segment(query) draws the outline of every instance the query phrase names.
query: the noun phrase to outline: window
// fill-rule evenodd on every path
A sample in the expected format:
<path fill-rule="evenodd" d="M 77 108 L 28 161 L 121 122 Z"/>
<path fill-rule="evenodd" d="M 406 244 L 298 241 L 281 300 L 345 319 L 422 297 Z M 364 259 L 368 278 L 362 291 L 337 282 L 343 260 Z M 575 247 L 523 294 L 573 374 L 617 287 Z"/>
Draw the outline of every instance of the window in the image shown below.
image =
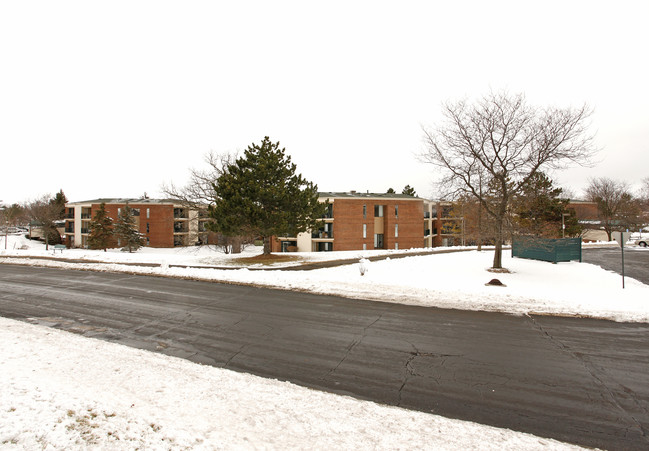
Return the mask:
<path fill-rule="evenodd" d="M 333 251 L 333 243 L 327 242 L 317 242 L 319 243 L 314 243 L 314 251 L 319 252 L 328 252 Z"/>
<path fill-rule="evenodd" d="M 374 248 L 377 249 L 383 249 L 384 247 L 384 235 L 382 234 L 375 234 L 374 237 Z"/>
<path fill-rule="evenodd" d="M 150 227 L 149 223 L 146 223 L 146 233 L 149 233 L 150 231 Z"/>
<path fill-rule="evenodd" d="M 399 225 L 397 224 L 395 224 L 395 237 L 398 237 L 399 235 Z"/>
<path fill-rule="evenodd" d="M 363 238 L 367 238 L 367 224 L 363 224 Z"/>
<path fill-rule="evenodd" d="M 363 248 L 362 246 L 363 250 L 367 250 L 367 244 L 365 243 L 363 243 Z"/>
<path fill-rule="evenodd" d="M 363 219 L 366 219 L 367 215 L 367 206 L 365 205 L 363 205 Z"/>
<path fill-rule="evenodd" d="M 150 217 L 150 208 L 147 208 L 146 211 L 146 218 L 149 219 Z"/>
<path fill-rule="evenodd" d="M 374 216 L 377 217 L 383 217 L 384 215 L 384 210 L 383 205 L 375 205 L 374 208 Z"/>
<path fill-rule="evenodd" d="M 398 219 L 398 214 L 399 206 L 397 205 L 395 205 L 395 217 L 397 217 Z"/>
<path fill-rule="evenodd" d="M 395 243 L 395 250 L 398 250 L 399 248 L 399 244 L 397 243 Z"/>

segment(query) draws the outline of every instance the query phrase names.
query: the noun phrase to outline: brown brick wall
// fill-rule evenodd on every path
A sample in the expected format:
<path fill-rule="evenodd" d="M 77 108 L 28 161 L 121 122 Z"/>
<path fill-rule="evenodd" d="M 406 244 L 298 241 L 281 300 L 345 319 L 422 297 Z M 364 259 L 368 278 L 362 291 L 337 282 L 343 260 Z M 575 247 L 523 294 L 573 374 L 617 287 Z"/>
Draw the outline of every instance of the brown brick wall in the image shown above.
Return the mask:
<path fill-rule="evenodd" d="M 173 234 L 174 228 L 173 205 L 155 204 L 143 204 L 129 203 L 129 207 L 133 209 L 139 209 L 141 215 L 135 218 L 140 232 L 145 236 L 149 238 L 149 242 L 148 246 L 158 248 L 168 248 L 174 246 L 174 241 Z M 118 208 L 125 208 L 125 204 L 106 204 L 105 207 L 108 215 L 116 222 L 118 218 Z M 93 204 L 91 214 L 93 218 L 100 205 L 98 204 Z M 147 234 L 147 222 L 149 225 L 149 231 Z M 149 216 L 147 219 L 147 209 L 149 209 Z M 113 245 L 117 247 L 117 239 Z"/>
<path fill-rule="evenodd" d="M 365 220 L 363 217 L 363 205 L 369 202 L 357 199 L 335 199 L 333 203 L 333 212 L 334 222 L 333 226 L 334 238 L 334 251 L 341 251 L 362 249 L 363 242 L 367 245 L 367 249 L 373 249 L 373 244 L 374 222 L 373 206 L 367 204 L 367 216 Z M 363 223 L 367 224 L 367 237 L 363 239 Z"/>
<path fill-rule="evenodd" d="M 361 250 L 365 243 L 367 249 L 374 249 L 374 242 L 375 224 L 374 209 L 375 205 L 384 205 L 384 214 L 382 220 L 384 231 L 384 249 L 395 249 L 395 243 L 399 243 L 399 249 L 416 248 L 423 246 L 423 201 L 419 200 L 391 199 L 364 199 L 335 199 L 333 203 L 334 231 L 334 251 Z M 363 224 L 367 224 L 367 236 L 363 239 Z M 395 224 L 399 224 L 398 237 L 395 237 Z M 363 204 L 367 210 L 367 216 L 363 218 Z M 399 206 L 398 217 L 395 216 L 395 205 Z"/>
<path fill-rule="evenodd" d="M 574 209 L 576 216 L 579 220 L 598 219 L 599 215 L 597 204 L 594 202 L 571 202 L 567 204 L 567 209 Z"/>

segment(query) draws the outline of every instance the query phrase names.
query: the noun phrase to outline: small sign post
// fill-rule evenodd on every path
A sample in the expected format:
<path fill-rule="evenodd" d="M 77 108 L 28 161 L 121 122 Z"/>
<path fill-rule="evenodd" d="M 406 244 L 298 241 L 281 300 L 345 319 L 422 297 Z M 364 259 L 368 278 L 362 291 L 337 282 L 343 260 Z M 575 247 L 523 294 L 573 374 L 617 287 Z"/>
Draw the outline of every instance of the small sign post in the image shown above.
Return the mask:
<path fill-rule="evenodd" d="M 622 262 L 622 280 L 623 290 L 625 287 L 625 275 L 624 252 L 624 247 L 630 236 L 630 232 L 613 232 L 612 234 L 613 238 L 617 241 L 621 248 Z"/>

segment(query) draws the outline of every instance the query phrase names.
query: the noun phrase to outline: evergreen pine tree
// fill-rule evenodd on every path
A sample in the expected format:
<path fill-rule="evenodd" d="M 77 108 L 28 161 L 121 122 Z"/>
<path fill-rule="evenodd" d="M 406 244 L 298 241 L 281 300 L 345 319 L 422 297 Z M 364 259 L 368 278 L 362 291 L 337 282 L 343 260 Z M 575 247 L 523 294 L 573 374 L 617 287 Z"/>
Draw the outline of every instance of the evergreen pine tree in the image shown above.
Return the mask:
<path fill-rule="evenodd" d="M 65 205 L 68 201 L 64 193 L 61 189 L 55 196 L 54 198 L 50 200 L 50 204 L 56 206 L 58 213 L 57 219 L 63 219 L 65 212 Z"/>
<path fill-rule="evenodd" d="M 403 194 L 415 197 L 417 196 L 416 191 L 410 185 L 406 185 L 402 191 L 402 195 Z"/>
<path fill-rule="evenodd" d="M 562 214 L 567 213 L 566 208 L 569 201 L 560 197 L 563 190 L 559 188 L 555 188 L 551 179 L 541 172 L 537 172 L 530 179 L 528 184 L 523 188 L 521 193 L 513 202 L 513 216 L 512 221 L 520 233 L 553 238 L 558 238 L 562 236 Z M 566 227 L 565 232 L 567 236 L 578 236 L 581 230 L 575 216 L 571 214 L 563 217 L 563 223 Z"/>
<path fill-rule="evenodd" d="M 99 208 L 89 226 L 88 246 L 92 249 L 102 249 L 106 251 L 113 238 L 113 221 L 107 214 L 105 207 L 105 203 L 101 203 Z"/>
<path fill-rule="evenodd" d="M 144 245 L 141 233 L 137 229 L 135 218 L 132 209 L 126 204 L 124 208 L 122 208 L 114 229 L 115 235 L 119 238 L 120 242 L 123 247 L 122 250 L 128 250 L 129 253 L 137 250 Z"/>
<path fill-rule="evenodd" d="M 271 252 L 271 236 L 295 236 L 299 233 L 316 227 L 321 218 L 326 214 L 327 204 L 318 202 L 317 186 L 307 181 L 300 175 L 295 174 L 296 166 L 279 146 L 279 142 L 273 144 L 266 136 L 260 145 L 253 144 L 245 151 L 244 155 L 228 166 L 227 170 L 219 177 L 214 185 L 215 195 L 215 204 L 209 208 L 212 221 L 207 225 L 211 230 L 231 236 L 260 236 L 264 238 L 264 255 Z"/>

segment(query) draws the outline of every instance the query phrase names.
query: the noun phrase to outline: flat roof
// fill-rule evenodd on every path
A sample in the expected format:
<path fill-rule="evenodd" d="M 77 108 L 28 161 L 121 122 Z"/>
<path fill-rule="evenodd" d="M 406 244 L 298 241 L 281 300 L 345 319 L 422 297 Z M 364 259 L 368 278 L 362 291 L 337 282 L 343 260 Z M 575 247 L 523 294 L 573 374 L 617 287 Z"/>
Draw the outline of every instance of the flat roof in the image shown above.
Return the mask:
<path fill-rule="evenodd" d="M 83 201 L 71 202 L 67 202 L 66 205 L 98 204 L 104 203 L 107 204 L 127 204 L 125 203 L 134 204 L 180 204 L 183 202 L 178 199 L 162 199 L 140 198 L 101 198 L 97 199 Z"/>
<path fill-rule="evenodd" d="M 364 192 L 366 193 L 351 191 L 349 192 L 318 192 L 319 197 L 326 198 L 326 197 L 333 198 L 379 198 L 392 199 L 415 200 L 424 200 L 421 198 L 412 196 L 404 194 L 392 193 L 374 193 Z"/>

